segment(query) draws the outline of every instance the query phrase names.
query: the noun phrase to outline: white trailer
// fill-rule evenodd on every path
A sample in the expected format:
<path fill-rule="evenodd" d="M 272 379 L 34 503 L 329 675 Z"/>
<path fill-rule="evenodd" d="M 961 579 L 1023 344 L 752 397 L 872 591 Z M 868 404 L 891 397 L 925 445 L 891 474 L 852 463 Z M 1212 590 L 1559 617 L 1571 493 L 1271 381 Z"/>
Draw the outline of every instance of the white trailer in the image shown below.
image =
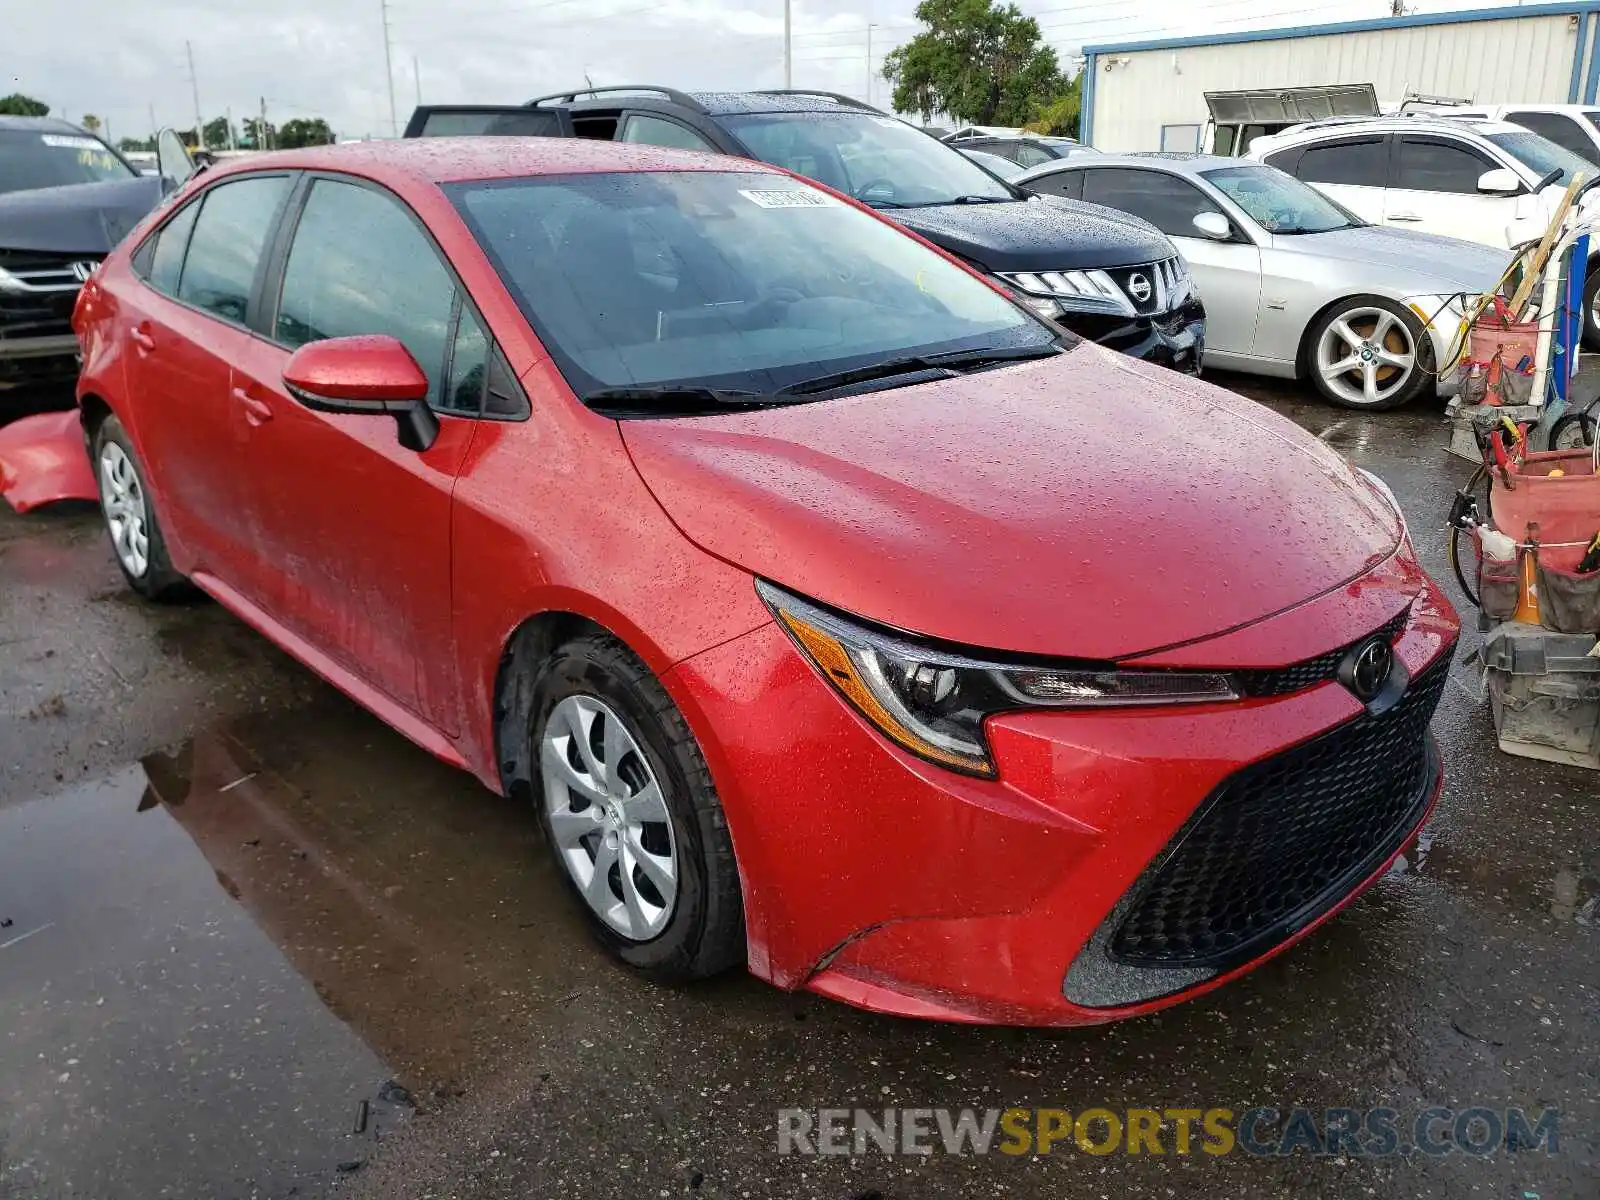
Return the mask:
<path fill-rule="evenodd" d="M 1500 102 L 1595 103 L 1600 85 L 1600 0 L 1574 0 L 1270 30 L 1086 46 L 1081 141 L 1111 152 L 1210 149 L 1206 93 L 1284 91 L 1340 85 L 1371 85 L 1379 101 L 1396 102 L 1418 93 L 1485 104 Z M 1245 130 L 1232 152 L 1241 152 L 1250 132 Z"/>

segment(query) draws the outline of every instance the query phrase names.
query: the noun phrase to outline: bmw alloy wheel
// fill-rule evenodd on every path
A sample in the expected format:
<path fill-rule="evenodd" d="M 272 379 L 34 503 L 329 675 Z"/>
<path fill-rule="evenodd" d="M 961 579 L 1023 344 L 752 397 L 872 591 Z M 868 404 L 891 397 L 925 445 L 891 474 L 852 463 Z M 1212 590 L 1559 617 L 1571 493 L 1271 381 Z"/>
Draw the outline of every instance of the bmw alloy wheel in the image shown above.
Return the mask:
<path fill-rule="evenodd" d="M 549 826 L 560 859 L 593 912 L 613 931 L 633 941 L 646 941 L 660 934 L 672 917 L 680 875 L 676 840 L 662 788 L 640 744 L 616 711 L 594 696 L 573 694 L 556 705 L 546 722 L 541 747 L 541 767 Z"/>
<path fill-rule="evenodd" d="M 1417 345 L 1410 328 L 1398 316 L 1384 308 L 1364 305 L 1344 311 L 1325 324 L 1315 348 L 1314 366 L 1326 388 L 1344 402 L 1357 407 L 1382 406 L 1405 394 L 1418 368 Z"/>
<path fill-rule="evenodd" d="M 115 442 L 108 441 L 102 447 L 99 458 L 102 507 L 115 551 L 123 567 L 133 579 L 142 579 L 149 567 L 149 539 L 147 499 L 136 468 L 124 449 Z"/>

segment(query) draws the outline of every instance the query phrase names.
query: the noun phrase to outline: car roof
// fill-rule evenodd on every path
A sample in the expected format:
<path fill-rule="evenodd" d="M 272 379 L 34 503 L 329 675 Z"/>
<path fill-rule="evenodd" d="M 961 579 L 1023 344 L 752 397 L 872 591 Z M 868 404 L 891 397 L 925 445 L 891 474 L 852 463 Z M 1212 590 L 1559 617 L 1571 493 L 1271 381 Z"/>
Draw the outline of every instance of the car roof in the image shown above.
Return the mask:
<path fill-rule="evenodd" d="M 850 112 L 880 116 L 890 115 L 853 98 L 825 92 L 784 90 L 733 92 L 681 92 L 674 89 L 649 85 L 623 85 L 588 91 L 582 89 L 536 98 L 529 106 L 565 108 L 577 112 L 624 108 L 663 111 L 690 111 L 712 116 L 782 113 L 829 113 Z"/>
<path fill-rule="evenodd" d="M 1098 169 L 1117 166 L 1155 168 L 1182 175 L 1198 175 L 1209 170 L 1231 167 L 1249 167 L 1260 168 L 1262 164 L 1246 159 L 1194 152 L 1153 152 L 1101 153 L 1056 160 L 1035 166 L 1013 182 L 1024 184 L 1030 179 L 1071 170 Z"/>
<path fill-rule="evenodd" d="M 70 122 L 54 117 L 32 117 L 0 115 L 0 130 L 16 130 L 83 135 L 87 135 L 87 131 Z"/>
<path fill-rule="evenodd" d="M 1488 135 L 1492 133 L 1527 132 L 1522 126 L 1507 122 L 1468 117 L 1426 117 L 1405 115 L 1355 118 L 1340 118 L 1294 126 L 1270 136 L 1271 140 L 1286 142 L 1312 136 L 1326 136 L 1392 131 Z"/>
<path fill-rule="evenodd" d="M 354 173 L 390 182 L 402 179 L 436 184 L 457 181 L 563 174 L 658 171 L 726 171 L 788 174 L 780 169 L 757 161 L 700 152 L 578 138 L 468 136 L 431 138 L 387 139 L 271 152 L 223 162 L 208 169 L 207 176 L 273 169 L 327 170 Z"/>

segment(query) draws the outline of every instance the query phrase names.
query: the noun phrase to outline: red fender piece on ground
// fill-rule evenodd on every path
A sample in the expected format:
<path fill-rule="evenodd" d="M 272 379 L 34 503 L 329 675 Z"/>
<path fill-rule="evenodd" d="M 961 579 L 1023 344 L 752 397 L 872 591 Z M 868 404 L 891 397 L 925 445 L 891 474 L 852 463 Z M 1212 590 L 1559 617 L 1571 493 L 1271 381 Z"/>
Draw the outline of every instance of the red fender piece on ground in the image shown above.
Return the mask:
<path fill-rule="evenodd" d="M 20 514 L 42 505 L 65 500 L 96 500 L 99 496 L 76 410 L 26 417 L 0 429 L 0 494 Z"/>

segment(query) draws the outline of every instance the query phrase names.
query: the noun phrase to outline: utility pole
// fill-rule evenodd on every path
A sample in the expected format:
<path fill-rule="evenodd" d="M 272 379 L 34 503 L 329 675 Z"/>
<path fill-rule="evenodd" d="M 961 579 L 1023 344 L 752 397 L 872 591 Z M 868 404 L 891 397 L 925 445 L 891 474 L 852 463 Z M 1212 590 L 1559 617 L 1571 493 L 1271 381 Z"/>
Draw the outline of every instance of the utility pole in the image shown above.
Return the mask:
<path fill-rule="evenodd" d="M 231 106 L 225 107 L 225 118 L 227 138 L 227 149 L 234 152 L 237 148 L 234 128 L 231 116 Z"/>
<path fill-rule="evenodd" d="M 262 96 L 259 101 L 259 121 L 256 138 L 257 150 L 271 149 L 271 140 L 268 129 L 266 101 Z"/>
<path fill-rule="evenodd" d="M 413 55 L 413 69 L 416 99 L 416 104 L 419 108 L 422 104 L 422 93 L 420 83 L 420 69 L 417 56 Z"/>
<path fill-rule="evenodd" d="M 867 37 L 866 44 L 867 77 L 866 100 L 869 106 L 872 102 L 873 88 L 873 68 L 872 35 L 876 25 L 869 23 L 866 30 Z"/>
<path fill-rule="evenodd" d="M 198 93 L 197 78 L 195 71 L 191 42 L 186 39 L 185 44 L 196 120 L 195 131 L 197 149 L 204 149 L 204 136 L 203 131 L 204 125 Z"/>
<path fill-rule="evenodd" d="M 785 89 L 792 89 L 793 85 L 792 60 L 792 0 L 784 0 L 784 63 Z"/>
<path fill-rule="evenodd" d="M 380 0 L 380 12 L 382 24 L 386 73 L 386 81 L 392 137 L 398 137 L 398 129 L 392 65 L 392 52 L 387 0 Z"/>
<path fill-rule="evenodd" d="M 158 134 L 158 129 L 154 109 L 153 100 L 148 105 L 150 127 L 151 133 L 150 133 L 152 148 L 154 148 L 154 144 Z"/>

